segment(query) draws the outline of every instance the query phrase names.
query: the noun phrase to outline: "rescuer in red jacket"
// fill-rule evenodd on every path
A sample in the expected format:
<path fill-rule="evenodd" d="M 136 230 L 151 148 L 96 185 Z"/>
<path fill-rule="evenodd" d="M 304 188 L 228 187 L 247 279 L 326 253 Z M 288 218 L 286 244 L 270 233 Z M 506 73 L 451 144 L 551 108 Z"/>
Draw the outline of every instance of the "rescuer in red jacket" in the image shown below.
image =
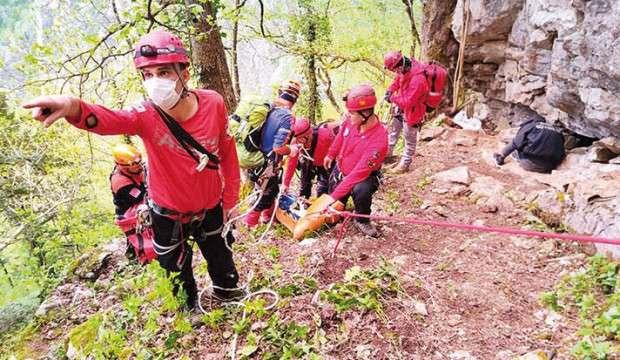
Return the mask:
<path fill-rule="evenodd" d="M 324 160 L 324 168 L 329 169 L 335 159 L 336 163 L 331 173 L 329 184 L 329 192 L 333 201 L 338 200 L 346 204 L 348 197 L 352 196 L 356 214 L 370 215 L 373 194 L 378 190 L 381 175 L 380 170 L 388 150 L 387 137 L 387 131 L 373 111 L 377 101 L 374 90 L 370 85 L 360 85 L 351 88 L 346 97 L 346 107 L 348 111 L 337 135 Z M 364 234 L 373 237 L 378 237 L 379 233 L 369 219 L 361 218 L 356 218 L 356 227 Z"/>
<path fill-rule="evenodd" d="M 317 182 L 316 194 L 317 197 L 328 192 L 328 188 L 330 169 L 323 168 L 323 161 L 330 147 L 338 132 L 339 127 L 335 124 L 325 123 L 318 126 L 312 127 L 309 121 L 305 118 L 299 118 L 294 123 L 292 129 L 293 139 L 290 146 L 291 150 L 283 178 L 284 191 L 287 192 L 296 169 L 300 168 L 300 190 L 299 194 L 307 199 L 311 196 L 312 182 L 316 176 Z"/>
<path fill-rule="evenodd" d="M 418 132 L 426 112 L 426 100 L 429 90 L 424 71 L 418 62 L 402 55 L 401 51 L 393 51 L 386 54 L 384 58 L 384 64 L 385 68 L 397 74 L 393 82 L 388 88 L 385 98 L 387 102 L 391 102 L 401 109 L 403 114 L 396 111 L 393 116 L 390 134 L 388 155 L 391 157 L 395 146 L 402 130 L 405 138 L 405 147 L 399 163 L 391 172 L 402 173 L 408 172 L 415 153 Z"/>
<path fill-rule="evenodd" d="M 141 154 L 134 146 L 126 144 L 119 144 L 113 148 L 112 153 L 115 163 L 114 169 L 110 175 L 110 183 L 113 196 L 113 201 L 117 218 L 123 217 L 126 211 L 131 207 L 142 202 L 146 194 L 146 189 Z"/>
<path fill-rule="evenodd" d="M 224 240 L 222 233 L 223 223 L 238 200 L 240 176 L 235 144 L 227 130 L 227 112 L 222 96 L 212 90 L 190 90 L 186 87 L 190 77 L 188 54 L 179 37 L 166 31 L 157 30 L 143 36 L 135 47 L 134 62 L 143 79 L 143 84 L 150 100 L 129 110 L 113 110 L 69 96 L 43 96 L 24 104 L 24 108 L 33 108 L 33 117 L 48 126 L 63 117 L 75 127 L 103 135 L 138 135 L 143 141 L 149 160 L 148 182 L 150 215 L 155 236 L 154 244 L 161 266 L 171 272 L 178 272 L 181 283 L 188 296 L 187 306 L 192 309 L 196 304 L 198 292 L 192 269 L 192 249 L 186 241 L 192 234 L 208 264 L 208 271 L 214 285 L 213 297 L 229 299 L 240 295 L 237 287 L 238 277 L 231 252 L 225 244 L 234 241 L 230 232 Z M 163 120 L 166 113 L 207 152 L 203 152 L 176 138 Z"/>

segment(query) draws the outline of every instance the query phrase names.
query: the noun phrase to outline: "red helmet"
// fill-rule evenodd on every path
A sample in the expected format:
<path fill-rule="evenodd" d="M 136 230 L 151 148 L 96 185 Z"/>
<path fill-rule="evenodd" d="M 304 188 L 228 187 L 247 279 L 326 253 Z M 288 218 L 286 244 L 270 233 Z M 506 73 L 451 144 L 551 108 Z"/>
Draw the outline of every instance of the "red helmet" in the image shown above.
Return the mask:
<path fill-rule="evenodd" d="M 156 30 L 145 35 L 139 40 L 135 47 L 134 58 L 134 66 L 139 69 L 148 66 L 174 63 L 189 64 L 189 58 L 187 52 L 182 43 L 181 39 L 177 36 L 167 31 L 161 30 Z"/>
<path fill-rule="evenodd" d="M 386 53 L 384 57 L 384 67 L 390 71 L 394 71 L 395 69 L 402 60 L 403 58 L 401 51 L 393 51 Z"/>
<path fill-rule="evenodd" d="M 308 119 L 306 118 L 300 118 L 296 119 L 292 127 L 292 131 L 295 137 L 303 135 L 310 131 L 312 127 Z"/>
<path fill-rule="evenodd" d="M 351 88 L 347 94 L 346 99 L 346 106 L 349 111 L 357 111 L 369 109 L 374 108 L 377 102 L 377 100 L 374 89 L 369 85 L 358 85 Z"/>

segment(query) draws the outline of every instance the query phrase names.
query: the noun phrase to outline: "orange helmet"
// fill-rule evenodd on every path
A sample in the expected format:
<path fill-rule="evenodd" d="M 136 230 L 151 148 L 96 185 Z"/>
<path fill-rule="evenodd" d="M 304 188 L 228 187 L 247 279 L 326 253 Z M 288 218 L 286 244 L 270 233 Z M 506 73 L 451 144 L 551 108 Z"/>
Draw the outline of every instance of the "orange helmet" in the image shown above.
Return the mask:
<path fill-rule="evenodd" d="M 126 166 L 130 166 L 142 163 L 141 162 L 141 153 L 137 148 L 132 145 L 126 144 L 118 144 L 113 148 L 112 152 L 115 162 L 119 165 Z"/>

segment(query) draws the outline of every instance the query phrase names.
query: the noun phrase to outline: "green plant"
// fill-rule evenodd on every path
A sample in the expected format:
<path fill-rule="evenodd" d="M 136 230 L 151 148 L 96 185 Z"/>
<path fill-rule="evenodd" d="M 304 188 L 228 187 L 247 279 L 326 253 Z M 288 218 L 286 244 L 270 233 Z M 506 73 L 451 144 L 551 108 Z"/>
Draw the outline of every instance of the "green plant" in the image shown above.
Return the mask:
<path fill-rule="evenodd" d="M 216 308 L 202 315 L 201 320 L 205 324 L 213 329 L 215 329 L 219 327 L 223 324 L 226 319 L 226 313 L 224 309 L 220 308 Z"/>
<path fill-rule="evenodd" d="M 421 177 L 420 177 L 416 183 L 416 187 L 420 190 L 424 190 L 428 185 L 432 184 L 433 180 L 431 179 L 429 175 L 426 174 Z"/>
<path fill-rule="evenodd" d="M 541 304 L 555 311 L 560 311 L 569 316 L 574 313 L 578 313 L 581 326 L 577 333 L 582 338 L 572 347 L 572 354 L 581 359 L 606 359 L 613 354 L 618 355 L 619 348 L 617 341 L 620 337 L 620 293 L 617 293 L 617 281 L 618 263 L 600 255 L 595 255 L 589 259 L 588 264 L 586 268 L 562 278 L 556 285 L 553 290 L 542 293 L 540 297 Z"/>
<path fill-rule="evenodd" d="M 385 192 L 385 202 L 386 200 L 385 209 L 386 211 L 391 214 L 397 213 L 401 207 L 399 192 L 391 189 Z"/>
<path fill-rule="evenodd" d="M 341 312 L 353 309 L 357 309 L 373 311 L 378 314 L 381 318 L 384 318 L 382 303 L 388 296 L 392 296 L 404 292 L 399 282 L 396 268 L 392 265 L 384 261 L 378 268 L 370 270 L 362 270 L 359 266 L 355 266 L 349 269 L 345 272 L 344 281 L 335 284 L 328 290 L 321 292 L 321 298 L 326 300 L 335 305 L 336 311 Z"/>
<path fill-rule="evenodd" d="M 571 353 L 576 356 L 580 359 L 587 360 L 606 360 L 610 354 L 611 347 L 611 343 L 605 341 L 601 342 L 593 341 L 589 338 L 585 338 L 578 342 L 572 349 Z"/>

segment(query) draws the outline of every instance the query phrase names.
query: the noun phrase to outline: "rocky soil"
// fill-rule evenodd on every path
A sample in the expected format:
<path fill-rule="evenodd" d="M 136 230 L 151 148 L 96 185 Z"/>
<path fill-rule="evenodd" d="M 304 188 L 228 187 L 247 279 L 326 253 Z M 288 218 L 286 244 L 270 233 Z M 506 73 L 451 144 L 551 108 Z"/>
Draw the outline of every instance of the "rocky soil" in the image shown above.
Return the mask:
<path fill-rule="evenodd" d="M 539 349 L 560 359 L 568 359 L 577 319 L 564 318 L 541 307 L 538 300 L 540 293 L 551 288 L 562 276 L 583 266 L 594 247 L 575 243 L 421 226 L 387 221 L 378 223 L 383 237 L 374 239 L 361 236 L 351 224 L 344 229 L 339 225 L 322 233 L 317 237 L 299 242 L 292 241 L 280 227 L 262 240 L 242 234 L 238 239 L 236 261 L 244 282 L 252 272 L 255 278 L 271 279 L 267 284 L 273 288 L 287 284 L 299 284 L 301 278 L 316 280 L 316 288 L 282 298 L 274 312 L 283 320 L 305 324 L 325 338 L 317 350 L 326 359 L 510 359 L 530 353 L 531 359 L 545 359 L 532 353 Z M 618 165 L 600 164 L 595 177 L 585 171 L 576 172 L 573 167 L 586 154 L 572 154 L 561 170 L 552 175 L 540 175 L 523 172 L 513 161 L 500 168 L 491 161 L 491 153 L 501 147 L 503 135 L 491 136 L 455 129 L 429 128 L 424 130 L 412 171 L 402 175 L 387 175 L 373 205 L 375 214 L 406 216 L 463 223 L 542 229 L 567 227 L 567 220 L 582 230 L 613 236 L 602 223 L 617 215 L 608 206 L 614 195 L 605 182 L 618 180 Z M 90 261 L 80 262 L 94 267 L 75 271 L 80 274 L 59 287 L 39 310 L 40 317 L 54 309 L 62 309 L 66 315 L 42 324 L 25 345 L 41 359 L 65 344 L 68 331 L 98 311 L 112 311 L 120 305 L 117 295 L 110 291 L 128 267 L 120 246 L 110 245 Z M 382 312 L 357 309 L 337 312 L 332 304 L 317 294 L 344 280 L 346 271 L 356 265 L 364 269 L 376 269 L 385 261 L 395 266 L 398 282 L 404 291 L 384 294 L 381 298 Z M 227 357 L 233 338 L 230 328 L 214 329 L 195 320 L 193 330 L 182 338 L 182 353 L 192 359 L 219 359 Z M 598 210 L 599 222 L 584 217 L 593 207 Z M 202 286 L 207 285 L 205 271 L 197 271 Z M 262 322 L 251 325 L 256 332 L 267 325 Z M 248 344 L 248 339 L 240 337 L 239 348 Z M 204 264 L 197 254 L 194 264 Z M 342 239 L 336 251 L 335 246 L 342 233 Z M 260 358 L 260 346 L 253 355 Z"/>

